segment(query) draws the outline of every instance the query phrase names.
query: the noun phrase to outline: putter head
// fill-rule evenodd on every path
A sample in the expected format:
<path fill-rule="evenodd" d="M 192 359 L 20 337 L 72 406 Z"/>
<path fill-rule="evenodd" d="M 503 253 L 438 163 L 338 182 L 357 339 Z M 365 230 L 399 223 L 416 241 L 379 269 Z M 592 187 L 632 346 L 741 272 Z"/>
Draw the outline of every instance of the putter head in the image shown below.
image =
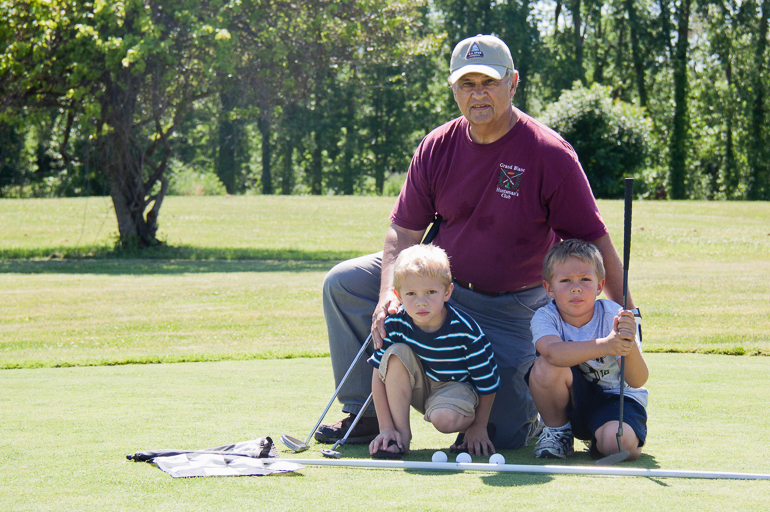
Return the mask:
<path fill-rule="evenodd" d="M 335 451 L 331 449 L 321 449 L 320 451 L 325 457 L 338 459 L 342 457 L 341 456 L 340 452 Z"/>
<path fill-rule="evenodd" d="M 309 449 L 309 446 L 303 442 L 291 436 L 286 435 L 282 435 L 280 439 L 282 443 L 295 452 L 301 452 Z"/>
<path fill-rule="evenodd" d="M 630 455 L 628 451 L 623 450 L 617 453 L 612 454 L 596 461 L 595 465 L 600 466 L 611 466 L 622 462 L 626 460 Z"/>

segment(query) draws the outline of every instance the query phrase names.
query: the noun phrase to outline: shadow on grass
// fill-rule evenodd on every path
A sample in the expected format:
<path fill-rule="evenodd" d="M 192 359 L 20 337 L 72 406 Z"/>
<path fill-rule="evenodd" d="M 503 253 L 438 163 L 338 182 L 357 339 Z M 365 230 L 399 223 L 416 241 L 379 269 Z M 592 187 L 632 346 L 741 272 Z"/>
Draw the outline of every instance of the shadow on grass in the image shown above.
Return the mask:
<path fill-rule="evenodd" d="M 73 358 L 67 361 L 39 359 L 8 361 L 0 361 L 0 370 L 32 369 L 43 368 L 101 367 L 112 366 L 162 364 L 189 363 L 207 363 L 231 361 L 268 360 L 319 358 L 329 357 L 329 351 L 307 350 L 287 350 L 281 351 L 268 350 L 261 352 L 254 352 L 218 354 L 217 353 L 185 356 L 144 356 L 117 358 Z"/>
<path fill-rule="evenodd" d="M 574 467 L 577 471 L 581 467 L 595 467 L 595 462 L 589 456 L 587 451 L 577 452 L 575 456 L 563 461 L 546 460 L 534 459 L 531 446 L 513 450 L 504 450 L 500 452 L 506 457 L 506 464 L 523 466 L 521 471 L 495 472 L 492 466 L 488 473 L 473 470 L 468 473 L 478 473 L 480 478 L 486 485 L 498 487 L 507 487 L 529 485 L 541 485 L 554 480 L 554 475 L 546 473 L 527 473 L 527 466 L 536 467 L 553 465 Z M 342 454 L 342 459 L 371 459 L 368 450 L 368 445 L 362 444 L 339 446 L 338 451 Z M 622 468 L 661 469 L 653 456 L 643 453 L 637 461 L 620 463 L 615 467 Z M 404 460 L 422 462 L 430 462 L 435 449 L 416 449 L 405 456 Z M 404 469 L 404 473 L 428 476 L 430 475 L 443 476 L 450 472 L 449 470 Z M 473 456 L 473 463 L 486 463 L 489 458 L 484 456 Z M 666 482 L 656 478 L 648 478 L 661 486 L 667 486 Z M 310 447 L 312 451 L 329 445 L 314 445 Z M 448 449 L 442 449 L 448 455 L 451 462 L 455 456 L 448 453 Z M 291 451 L 279 447 L 285 454 L 294 455 Z"/>
<path fill-rule="evenodd" d="M 486 485 L 501 487 L 542 484 L 553 480 L 553 474 L 528 473 L 524 467 L 522 471 L 498 473 L 480 477 Z M 526 460 L 514 461 L 506 460 L 506 464 L 517 464 L 525 466 L 539 466 L 554 465 L 574 467 L 578 472 L 580 467 L 595 467 L 595 462 L 588 456 L 587 452 L 576 453 L 576 456 L 564 461 L 538 461 L 534 463 L 531 457 Z M 615 467 L 622 468 L 659 469 L 659 465 L 652 456 L 643 453 L 638 460 L 619 464 Z M 659 485 L 666 486 L 664 482 L 654 479 Z"/>
<path fill-rule="evenodd" d="M 173 260 L 208 261 L 219 260 L 232 261 L 255 260 L 300 260 L 309 261 L 332 260 L 344 260 L 363 255 L 360 251 L 342 250 L 305 250 L 285 248 L 205 248 L 186 245 L 174 246 L 163 244 L 158 246 L 139 249 L 122 249 L 106 245 L 68 247 L 0 248 L 0 261 L 29 260 L 43 260 L 47 261 L 60 260 Z"/>
<path fill-rule="evenodd" d="M 0 261 L 0 273 L 17 274 L 86 274 L 109 275 L 149 275 L 156 274 L 163 275 L 213 273 L 272 272 L 326 272 L 337 262 L 333 260 L 312 261 L 300 260 L 240 260 L 236 261 L 224 260 L 193 261 L 189 260 L 149 260 L 115 259 L 111 260 L 95 259 L 75 260 L 20 260 Z"/>
<path fill-rule="evenodd" d="M 478 473 L 482 481 L 487 485 L 502 487 L 543 484 L 553 480 L 552 475 L 511 472 L 494 472 L 494 468 L 490 465 L 489 474 L 476 471 L 468 471 L 472 473 Z M 435 450 L 413 450 L 407 455 L 406 460 L 425 462 L 430 462 Z M 530 458 L 522 456 L 520 450 L 504 450 L 507 464 L 527 464 L 532 462 L 518 459 Z M 434 470 L 404 469 L 406 473 L 426 475 L 446 475 L 448 470 Z M 489 458 L 485 456 L 472 456 L 472 463 L 487 463 Z M 453 462 L 456 455 L 448 453 L 448 448 L 441 451 L 448 455 L 449 462 Z M 509 457 L 517 460 L 508 460 Z"/>

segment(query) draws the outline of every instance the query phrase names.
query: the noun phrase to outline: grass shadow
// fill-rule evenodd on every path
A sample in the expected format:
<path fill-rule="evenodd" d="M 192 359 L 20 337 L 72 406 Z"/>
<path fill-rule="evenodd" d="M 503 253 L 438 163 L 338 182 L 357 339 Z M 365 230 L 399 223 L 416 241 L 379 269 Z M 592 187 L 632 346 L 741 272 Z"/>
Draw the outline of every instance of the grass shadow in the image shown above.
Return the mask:
<path fill-rule="evenodd" d="M 344 260 L 363 255 L 362 251 L 348 250 L 304 250 L 289 248 L 230 247 L 216 248 L 199 247 L 188 245 L 172 245 L 163 244 L 152 247 L 125 249 L 108 245 L 103 245 L 68 247 L 61 246 L 26 248 L 0 248 L 0 260 L 117 260 L 190 260 L 195 261 L 218 260 L 234 261 L 245 260 Z"/>
<path fill-rule="evenodd" d="M 482 476 L 481 480 L 487 485 L 499 487 L 510 486 L 533 485 L 547 483 L 553 480 L 553 476 L 549 474 L 535 473 L 528 473 L 525 469 L 520 472 L 504 472 Z M 514 461 L 506 459 L 506 463 L 527 466 L 538 466 L 555 465 L 573 467 L 577 470 L 581 467 L 595 467 L 595 462 L 588 456 L 588 452 L 579 452 L 573 457 L 564 461 L 539 461 L 533 464 L 531 459 L 527 461 L 520 460 Z M 659 469 L 659 465 L 653 456 L 643 453 L 638 460 L 617 465 L 620 468 Z M 668 485 L 657 479 L 649 478 L 663 487 Z M 515 456 L 511 459 L 522 459 Z"/>
<path fill-rule="evenodd" d="M 338 262 L 334 260 L 173 260 L 115 259 L 80 259 L 78 260 L 12 260 L 0 261 L 0 273 L 13 274 L 71 274 L 122 275 L 174 275 L 207 273 L 276 272 L 326 272 Z"/>
<path fill-rule="evenodd" d="M 551 475 L 544 474 L 524 473 L 500 472 L 481 476 L 481 481 L 486 485 L 496 487 L 506 487 L 530 485 L 540 485 L 548 483 L 554 480 Z"/>
<path fill-rule="evenodd" d="M 491 465 L 489 470 L 491 474 L 475 471 L 468 471 L 468 473 L 479 473 L 481 480 L 486 484 L 501 487 L 525 485 L 537 485 L 547 483 L 553 479 L 550 475 L 506 472 L 494 472 L 494 468 Z M 405 459 L 415 461 L 430 462 L 433 454 L 436 450 L 424 449 L 411 451 Z M 433 470 L 405 469 L 406 473 L 425 475 L 434 475 L 438 476 L 447 474 L 448 470 Z M 473 463 L 484 463 L 488 462 L 488 457 L 482 456 L 473 456 Z M 455 455 L 446 453 L 449 450 L 443 450 L 448 456 L 450 463 L 454 460 Z M 522 462 L 516 462 L 518 465 Z M 507 461 L 509 464 L 513 462 Z"/>

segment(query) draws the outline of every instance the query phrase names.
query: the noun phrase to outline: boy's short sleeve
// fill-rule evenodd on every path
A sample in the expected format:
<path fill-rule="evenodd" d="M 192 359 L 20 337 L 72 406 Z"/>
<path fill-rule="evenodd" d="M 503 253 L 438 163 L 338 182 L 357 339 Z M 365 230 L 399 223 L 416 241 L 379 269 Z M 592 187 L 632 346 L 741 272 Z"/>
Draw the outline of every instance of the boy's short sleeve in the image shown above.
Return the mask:
<path fill-rule="evenodd" d="M 555 335 L 562 339 L 563 335 L 560 326 L 561 319 L 554 305 L 551 303 L 537 310 L 531 321 L 532 343 L 535 344 L 540 339 L 549 335 Z"/>

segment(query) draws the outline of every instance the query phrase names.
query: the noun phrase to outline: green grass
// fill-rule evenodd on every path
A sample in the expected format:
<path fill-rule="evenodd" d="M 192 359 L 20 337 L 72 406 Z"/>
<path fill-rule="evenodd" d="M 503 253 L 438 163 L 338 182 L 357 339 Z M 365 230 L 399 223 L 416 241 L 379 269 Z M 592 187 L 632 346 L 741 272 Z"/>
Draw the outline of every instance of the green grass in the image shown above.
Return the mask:
<path fill-rule="evenodd" d="M 0 287 L 4 295 L 0 325 L 0 368 L 14 368 L 324 356 L 329 354 L 319 297 L 323 276 L 337 260 L 379 250 L 393 198 L 361 197 L 169 197 L 161 213 L 161 233 L 170 247 L 143 253 L 143 260 L 112 254 L 109 243 L 115 228 L 109 199 L 0 200 L 3 236 L 0 240 Z M 770 203 L 635 202 L 630 284 L 636 302 L 644 309 L 645 351 L 770 355 L 770 313 L 766 307 L 770 291 Z M 622 202 L 601 200 L 600 207 L 617 245 L 622 247 Z"/>
<path fill-rule="evenodd" d="M 384 231 L 389 223 L 388 216 L 395 198 L 367 197 L 347 197 L 217 196 L 213 197 L 169 197 L 164 201 L 159 220 L 159 236 L 170 246 L 142 252 L 142 258 L 189 259 L 275 259 L 316 260 L 343 259 L 381 249 Z M 34 258 L 51 259 L 95 257 L 104 258 L 117 256 L 111 253 L 117 236 L 117 226 L 111 200 L 103 197 L 82 199 L 0 200 L 0 217 L 3 221 L 3 236 L 0 240 L 0 259 Z"/>
<path fill-rule="evenodd" d="M 770 482 L 719 480 L 445 472 L 308 467 L 297 474 L 271 477 L 174 479 L 149 464 L 126 461 L 125 454 L 157 448 L 199 449 L 268 435 L 277 440 L 282 433 L 304 438 L 332 393 L 329 359 L 238 361 L 165 365 L 133 365 L 114 367 L 11 370 L 0 372 L 0 456 L 0 510 L 164 510 L 481 510 L 752 510 L 765 511 L 770 500 Z M 770 387 L 770 358 L 670 354 L 651 354 L 649 441 L 641 460 L 622 466 L 679 470 L 770 473 L 770 445 L 766 442 L 770 421 L 764 412 Z M 438 433 L 417 416 L 412 417 L 415 434 L 410 460 L 429 460 L 433 451 L 447 448 L 454 437 Z M 509 464 L 538 464 L 531 447 L 503 452 Z M 365 458 L 364 446 L 350 445 L 340 448 L 344 458 Z M 579 443 L 578 452 L 567 464 L 584 465 L 592 463 Z M 281 448 L 286 457 L 321 458 L 315 443 L 310 451 L 295 455 Z"/>
<path fill-rule="evenodd" d="M 0 368 L 221 360 L 228 359 L 323 356 L 328 354 L 319 302 L 319 291 L 328 263 L 251 261 L 228 262 L 112 260 L 80 260 L 76 261 L 13 261 L 0 264 L 0 281 L 5 292 L 4 314 L 0 324 Z"/>
<path fill-rule="evenodd" d="M 324 274 L 338 260 L 379 250 L 393 198 L 225 197 L 181 198 L 167 198 L 161 214 L 161 235 L 169 245 L 140 255 L 111 251 L 116 229 L 111 204 L 104 198 L 47 200 L 0 200 L 0 369 L 0 498 L 0 510 L 468 510 L 766 510 L 770 497 L 769 482 L 374 470 L 309 467 L 297 474 L 259 478 L 214 478 L 174 480 L 148 464 L 127 462 L 126 453 L 165 447 L 197 449 L 268 435 L 290 434 L 304 439 L 333 389 L 320 294 Z M 770 358 L 715 355 L 770 354 L 770 315 L 766 308 L 770 290 L 770 203 L 642 202 L 635 202 L 630 282 L 635 301 L 643 307 L 646 351 L 651 371 L 650 433 L 643 458 L 623 466 L 667 469 L 770 473 L 770 420 L 765 412 L 770 383 Z M 453 441 L 413 415 L 415 438 L 410 459 L 424 460 Z M 602 200 L 599 206 L 619 248 L 622 244 L 622 203 Z M 531 447 L 503 453 L 509 463 L 536 464 Z M 367 457 L 364 446 L 343 446 L 344 457 Z M 566 463 L 579 466 L 592 463 L 582 451 Z M 300 457 L 321 457 L 315 448 Z"/>

